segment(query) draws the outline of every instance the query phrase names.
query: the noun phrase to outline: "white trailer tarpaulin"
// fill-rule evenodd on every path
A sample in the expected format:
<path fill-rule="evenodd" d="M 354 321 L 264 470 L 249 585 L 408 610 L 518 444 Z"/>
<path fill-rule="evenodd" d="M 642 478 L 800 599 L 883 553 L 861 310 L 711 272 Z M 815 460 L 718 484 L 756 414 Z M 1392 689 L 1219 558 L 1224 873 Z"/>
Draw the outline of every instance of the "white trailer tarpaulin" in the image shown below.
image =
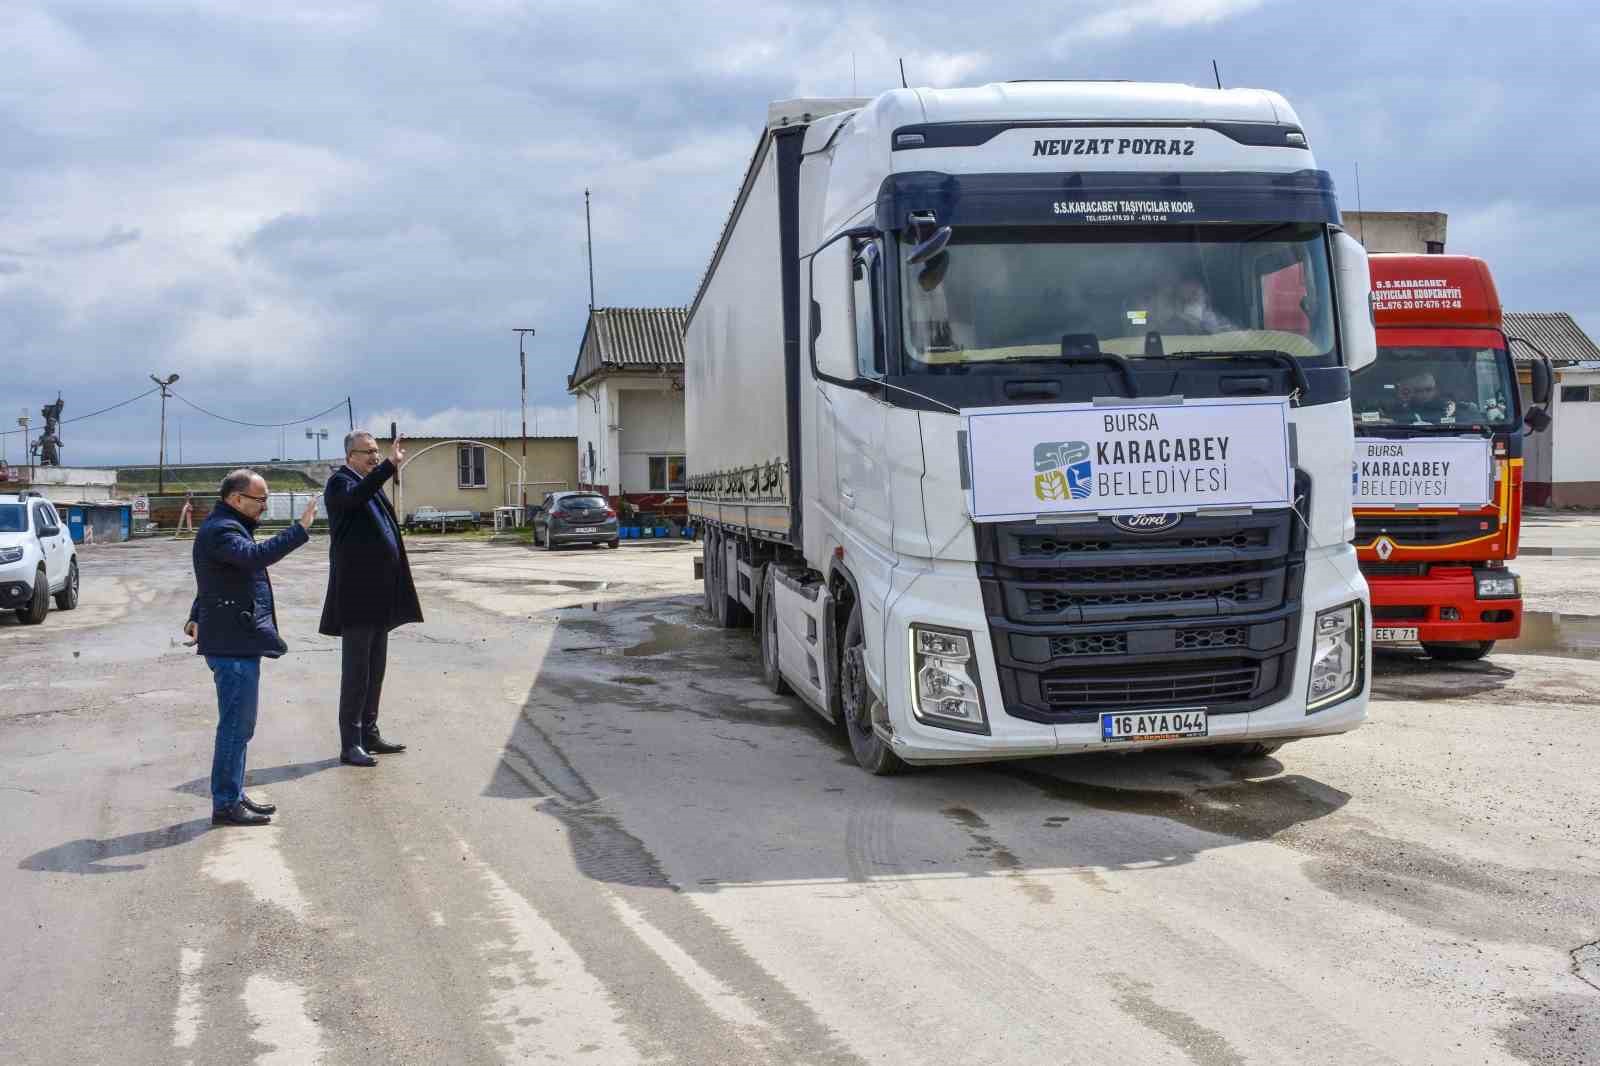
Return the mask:
<path fill-rule="evenodd" d="M 1070 514 L 1129 514 L 1194 510 L 1215 507 L 1282 508 L 1293 501 L 1287 399 L 1282 397 L 1194 399 L 1180 404 L 1068 405 L 981 408 L 963 411 L 969 479 L 969 512 L 975 521 L 1001 521 Z"/>
<path fill-rule="evenodd" d="M 1482 507 L 1492 501 L 1494 479 L 1490 440 L 1485 437 L 1418 438 L 1396 439 L 1361 437 L 1356 439 L 1353 478 L 1353 502 L 1355 507 L 1400 505 Z"/>

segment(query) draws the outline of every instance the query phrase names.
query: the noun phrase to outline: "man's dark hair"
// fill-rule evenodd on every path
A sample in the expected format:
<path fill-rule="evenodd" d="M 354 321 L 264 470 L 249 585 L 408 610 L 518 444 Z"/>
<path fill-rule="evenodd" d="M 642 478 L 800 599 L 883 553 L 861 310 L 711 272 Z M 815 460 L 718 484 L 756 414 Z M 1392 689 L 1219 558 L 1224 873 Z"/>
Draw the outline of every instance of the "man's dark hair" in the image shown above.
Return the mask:
<path fill-rule="evenodd" d="M 256 471 L 241 468 L 230 473 L 221 482 L 219 498 L 225 501 L 230 496 L 236 493 L 245 493 L 249 489 L 251 481 L 257 476 Z"/>

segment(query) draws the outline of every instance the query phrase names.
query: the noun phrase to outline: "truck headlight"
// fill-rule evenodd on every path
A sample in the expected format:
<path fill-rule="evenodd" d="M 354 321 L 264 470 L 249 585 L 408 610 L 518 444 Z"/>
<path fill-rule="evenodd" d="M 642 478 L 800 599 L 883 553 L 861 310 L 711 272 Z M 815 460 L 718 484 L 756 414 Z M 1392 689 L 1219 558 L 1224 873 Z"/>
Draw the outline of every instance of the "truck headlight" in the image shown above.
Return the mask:
<path fill-rule="evenodd" d="M 1307 697 L 1308 713 L 1325 707 L 1348 697 L 1358 690 L 1362 683 L 1363 620 L 1360 601 L 1355 601 L 1319 613 L 1315 617 L 1310 675 Z"/>
<path fill-rule="evenodd" d="M 1520 597 L 1520 577 L 1510 571 L 1480 571 L 1475 574 L 1477 599 L 1508 599 Z"/>
<path fill-rule="evenodd" d="M 16 562 L 22 559 L 25 553 L 25 549 L 19 545 L 18 547 L 0 548 L 0 564 L 8 564 Z"/>
<path fill-rule="evenodd" d="M 929 725 L 985 734 L 989 731 L 969 632 L 912 625 L 910 632 L 912 707 L 917 718 Z"/>

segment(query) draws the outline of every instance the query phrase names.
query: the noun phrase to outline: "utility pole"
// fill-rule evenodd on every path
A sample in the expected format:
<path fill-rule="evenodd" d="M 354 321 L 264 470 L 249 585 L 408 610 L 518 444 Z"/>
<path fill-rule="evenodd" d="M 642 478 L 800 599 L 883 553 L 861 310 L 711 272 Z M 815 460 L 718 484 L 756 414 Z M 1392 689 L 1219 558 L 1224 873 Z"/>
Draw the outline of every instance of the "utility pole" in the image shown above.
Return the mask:
<path fill-rule="evenodd" d="M 325 428 L 318 430 L 313 430 L 308 428 L 305 431 L 306 438 L 316 440 L 316 459 L 320 463 L 320 444 L 321 440 L 327 439 L 329 435 L 329 431 Z"/>
<path fill-rule="evenodd" d="M 23 445 L 28 464 L 28 479 L 31 488 L 34 476 L 34 464 L 33 453 L 29 436 L 29 428 L 31 420 L 25 408 L 17 420 L 22 431 Z"/>
<path fill-rule="evenodd" d="M 178 373 L 173 373 L 164 379 L 151 374 L 149 378 L 157 384 L 161 392 L 160 446 L 158 464 L 158 495 L 164 494 L 165 436 L 165 419 L 166 401 L 170 391 L 170 386 L 179 379 Z"/>
<path fill-rule="evenodd" d="M 353 415 L 353 408 L 350 397 L 346 398 L 348 426 L 349 431 L 353 432 L 354 428 Z"/>
<path fill-rule="evenodd" d="M 526 521 L 527 498 L 526 485 L 527 461 L 527 415 L 526 392 L 526 358 L 524 344 L 526 337 L 537 332 L 532 328 L 513 328 L 519 334 L 519 359 L 521 394 L 521 473 L 519 477 L 519 505 Z"/>

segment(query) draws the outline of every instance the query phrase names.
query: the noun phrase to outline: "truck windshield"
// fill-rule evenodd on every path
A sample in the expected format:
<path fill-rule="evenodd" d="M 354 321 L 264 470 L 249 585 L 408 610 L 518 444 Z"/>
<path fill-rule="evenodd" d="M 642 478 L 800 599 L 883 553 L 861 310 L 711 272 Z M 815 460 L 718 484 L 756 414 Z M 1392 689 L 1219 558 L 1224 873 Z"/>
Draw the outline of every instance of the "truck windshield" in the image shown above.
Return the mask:
<path fill-rule="evenodd" d="M 1506 349 L 1462 347 L 1380 347 L 1376 363 L 1352 376 L 1352 408 L 1357 428 L 1479 425 L 1505 427 L 1515 422 L 1510 358 Z"/>
<path fill-rule="evenodd" d="M 903 331 L 909 372 L 957 370 L 1010 361 L 1049 361 L 1063 358 L 1063 352 L 1106 352 L 1133 358 L 1149 355 L 1274 350 L 1299 358 L 1328 357 L 1335 349 L 1328 249 L 1321 226 L 1305 224 L 1212 225 L 1115 228 L 1073 227 L 1003 228 L 957 227 L 946 250 L 923 264 L 908 263 L 911 241 L 901 241 Z"/>
<path fill-rule="evenodd" d="M 0 533 L 11 532 L 27 532 L 25 508 L 21 505 L 15 504 L 0 504 Z"/>

